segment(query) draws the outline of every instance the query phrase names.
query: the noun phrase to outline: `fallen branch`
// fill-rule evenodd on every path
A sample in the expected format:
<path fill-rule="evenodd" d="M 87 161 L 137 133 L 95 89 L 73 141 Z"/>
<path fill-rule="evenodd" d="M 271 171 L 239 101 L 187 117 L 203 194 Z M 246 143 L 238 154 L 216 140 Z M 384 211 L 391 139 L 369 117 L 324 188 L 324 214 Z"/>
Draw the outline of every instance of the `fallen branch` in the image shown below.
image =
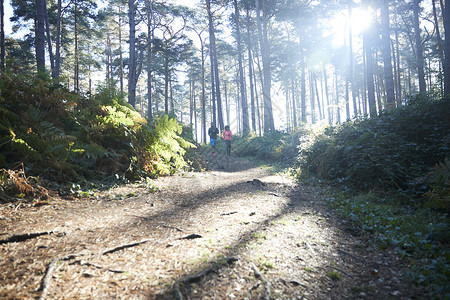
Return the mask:
<path fill-rule="evenodd" d="M 57 265 L 59 261 L 64 260 L 69 260 L 74 258 L 79 255 L 75 254 L 71 254 L 66 256 L 52 259 L 48 266 L 47 267 L 45 273 L 38 291 L 42 291 L 41 296 L 40 294 L 39 300 L 44 300 L 46 297 L 48 293 L 49 288 L 53 274 L 53 272 L 57 269 Z"/>
<path fill-rule="evenodd" d="M 39 289 L 42 292 L 39 298 L 39 300 L 43 300 L 45 299 L 48 292 L 53 272 L 55 269 L 58 262 L 61 258 L 54 258 L 50 263 L 47 268 Z"/>
<path fill-rule="evenodd" d="M 26 241 L 26 240 L 38 237 L 44 235 L 46 235 L 54 233 L 53 231 L 45 231 L 47 232 L 30 233 L 15 235 L 12 236 L 8 238 L 1 240 L 0 239 L 0 244 L 4 244 L 9 243 Z"/>
<path fill-rule="evenodd" d="M 183 230 L 176 227 L 165 225 L 161 225 L 165 228 L 174 229 L 180 232 L 183 232 Z"/>
<path fill-rule="evenodd" d="M 220 214 L 220 216 L 223 216 L 235 214 L 238 212 L 236 211 L 231 211 L 233 212 L 225 213 Z"/>
<path fill-rule="evenodd" d="M 133 247 L 146 243 L 150 241 L 152 241 L 152 239 L 148 239 L 141 241 L 137 242 L 129 243 L 131 244 L 126 244 L 116 247 L 113 248 L 109 250 L 102 252 L 101 255 L 104 255 L 116 252 L 124 249 Z"/>
<path fill-rule="evenodd" d="M 126 272 L 122 270 L 116 270 L 102 267 L 102 266 L 87 262 L 83 262 L 82 260 L 77 260 L 72 263 L 69 265 L 78 264 L 81 266 L 89 266 L 94 267 L 98 269 L 105 270 L 109 271 L 113 273 L 117 273 L 121 274 Z"/>
<path fill-rule="evenodd" d="M 213 272 L 215 272 L 217 271 L 212 268 L 207 268 L 209 269 L 206 269 L 193 276 L 191 276 L 185 279 L 184 282 L 191 284 L 191 283 L 195 283 L 199 282 L 202 278 Z"/>
<path fill-rule="evenodd" d="M 263 283 L 264 287 L 264 295 L 263 299 L 266 300 L 270 300 L 271 290 L 271 286 L 269 281 L 260 273 L 258 268 L 257 268 L 253 263 L 252 268 L 254 272 L 255 278 L 257 278 Z"/>
<path fill-rule="evenodd" d="M 179 283 L 177 281 L 174 285 L 174 295 L 175 299 L 179 300 L 183 300 L 183 296 L 181 292 L 179 287 Z"/>
<path fill-rule="evenodd" d="M 189 240 L 198 238 L 202 238 L 202 236 L 197 234 L 193 234 L 183 237 L 178 239 L 181 239 L 179 240 L 183 239 L 187 239 Z"/>

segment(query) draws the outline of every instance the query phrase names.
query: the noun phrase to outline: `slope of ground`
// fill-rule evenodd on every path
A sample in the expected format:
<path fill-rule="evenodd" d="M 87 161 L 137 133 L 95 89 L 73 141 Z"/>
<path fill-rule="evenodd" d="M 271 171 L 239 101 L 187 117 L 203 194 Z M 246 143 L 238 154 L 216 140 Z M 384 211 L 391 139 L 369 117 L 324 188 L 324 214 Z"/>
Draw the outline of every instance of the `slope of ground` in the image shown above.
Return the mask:
<path fill-rule="evenodd" d="M 0 298 L 9 299 L 45 298 L 50 299 L 304 299 L 427 299 L 426 292 L 411 285 L 406 278 L 408 273 L 404 263 L 387 251 L 381 251 L 366 240 L 359 231 L 334 216 L 326 207 L 318 192 L 281 175 L 274 175 L 243 160 L 216 155 L 206 152 L 205 156 L 209 162 L 210 171 L 199 173 L 186 173 L 153 181 L 157 190 L 131 185 L 104 193 L 96 199 L 60 200 L 44 206 L 5 204 L 0 207 L 0 269 Z M 43 233 L 39 236 L 20 236 L 25 233 Z"/>

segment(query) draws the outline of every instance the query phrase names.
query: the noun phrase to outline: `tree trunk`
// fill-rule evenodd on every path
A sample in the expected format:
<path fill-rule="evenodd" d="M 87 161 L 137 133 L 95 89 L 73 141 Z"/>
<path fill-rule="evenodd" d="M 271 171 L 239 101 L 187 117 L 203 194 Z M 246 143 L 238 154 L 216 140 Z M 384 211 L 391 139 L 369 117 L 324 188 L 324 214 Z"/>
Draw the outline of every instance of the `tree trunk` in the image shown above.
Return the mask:
<path fill-rule="evenodd" d="M 168 47 L 166 43 L 164 51 L 164 88 L 165 86 L 164 93 L 164 110 L 166 115 L 170 114 L 169 113 L 169 62 Z"/>
<path fill-rule="evenodd" d="M 413 0 L 414 26 L 415 38 L 416 52 L 416 56 L 419 81 L 419 92 L 422 93 L 426 92 L 426 87 L 424 67 L 423 49 L 421 37 L 421 31 L 419 25 L 419 16 L 420 4 L 421 0 Z"/>
<path fill-rule="evenodd" d="M 5 69 L 5 38 L 4 9 L 4 0 L 0 0 L 0 72 L 4 71 Z"/>
<path fill-rule="evenodd" d="M 314 124 L 316 123 L 315 103 L 315 97 L 314 86 L 314 82 L 311 70 L 309 73 L 309 82 L 310 96 L 310 100 L 311 118 L 311 123 Z"/>
<path fill-rule="evenodd" d="M 136 73 L 136 32 L 135 13 L 136 9 L 134 0 L 128 0 L 128 4 L 129 28 L 129 63 L 128 61 L 129 68 L 128 91 L 128 103 L 133 107 L 135 107 L 136 97 L 136 86 L 137 82 Z"/>
<path fill-rule="evenodd" d="M 401 105 L 402 99 L 401 101 L 402 96 L 402 92 L 401 73 L 400 50 L 399 41 L 398 24 L 396 24 L 395 29 L 395 40 L 396 58 L 397 72 L 396 83 L 397 87 L 396 94 L 396 101 L 397 105 Z M 397 23 L 396 15 L 394 15 L 395 21 Z"/>
<path fill-rule="evenodd" d="M 301 50 L 300 53 L 301 57 L 300 58 L 300 69 L 301 75 L 300 73 L 301 89 L 301 119 L 302 123 L 306 123 L 307 121 L 306 108 L 306 72 L 305 59 L 303 55 L 303 50 Z"/>
<path fill-rule="evenodd" d="M 247 99 L 245 94 L 244 75 L 242 63 L 242 54 L 241 39 L 240 32 L 239 11 L 237 1 L 238 0 L 234 0 L 235 19 L 236 29 L 236 33 L 238 57 L 239 75 L 239 80 L 241 88 L 240 90 L 241 94 L 242 120 L 242 130 L 243 136 L 247 136 L 250 132 L 249 125 L 248 109 L 247 104 Z"/>
<path fill-rule="evenodd" d="M 333 121 L 332 119 L 331 106 L 330 108 L 331 102 L 330 104 L 329 94 L 328 81 L 327 74 L 325 66 L 325 64 L 322 64 L 323 68 L 324 84 L 325 94 L 327 106 L 328 122 L 331 125 Z"/>
<path fill-rule="evenodd" d="M 55 51 L 55 64 L 54 77 L 55 79 L 59 79 L 60 73 L 60 66 L 61 62 L 60 58 L 61 38 L 62 8 L 62 0 L 58 0 L 57 5 L 57 14 L 56 35 L 56 39 L 55 44 L 56 42 Z"/>
<path fill-rule="evenodd" d="M 297 127 L 297 123 L 296 106 L 295 88 L 295 84 L 294 75 L 293 73 L 291 76 L 291 84 L 292 102 L 292 113 L 293 127 L 295 128 Z"/>
<path fill-rule="evenodd" d="M 382 48 L 384 67 L 384 76 L 386 92 L 387 108 L 390 109 L 395 107 L 394 81 L 392 69 L 391 44 L 390 32 L 389 15 L 389 0 L 383 0 L 381 3 L 381 14 L 382 44 Z"/>
<path fill-rule="evenodd" d="M 445 37 L 444 44 L 444 96 L 449 96 L 450 92 L 450 36 L 446 35 Z M 444 12 L 443 16 L 444 22 L 444 30 L 446 33 L 450 32 L 450 3 L 446 3 L 444 7 Z"/>
<path fill-rule="evenodd" d="M 74 19 L 74 44 L 75 42 L 74 49 L 74 56 L 75 60 L 74 67 L 74 90 L 77 94 L 79 91 L 79 67 L 78 46 L 78 0 L 75 0 L 75 4 L 74 11 L 75 14 Z"/>
<path fill-rule="evenodd" d="M 251 102 L 251 121 L 252 127 L 251 125 L 252 130 L 256 132 L 256 116 L 255 103 L 254 88 L 255 88 L 253 84 L 253 62 L 252 53 L 251 30 L 251 25 L 249 4 L 247 0 L 245 3 L 246 12 L 247 32 L 247 47 L 248 51 L 249 71 L 249 82 Z"/>
<path fill-rule="evenodd" d="M 213 100 L 217 99 L 217 119 L 220 131 L 224 129 L 222 109 L 221 96 L 220 89 L 219 70 L 215 37 L 213 18 L 211 10 L 210 0 L 206 0 L 206 4 L 208 16 L 209 26 L 210 47 L 211 65 L 212 78 L 214 81 L 213 94 Z M 216 124 L 215 115 L 215 107 L 214 107 L 213 120 L 214 124 Z M 215 106 L 215 102 L 214 101 L 212 106 Z M 214 96 L 215 92 L 215 98 Z"/>
<path fill-rule="evenodd" d="M 36 4 L 35 37 L 35 44 L 36 58 L 37 68 L 38 72 L 45 72 L 45 24 L 45 0 L 36 0 Z"/>
<path fill-rule="evenodd" d="M 44 5 L 45 23 L 46 36 L 47 40 L 47 45 L 48 49 L 49 57 L 51 68 L 51 74 L 53 79 L 55 79 L 55 64 L 54 57 L 53 53 L 52 46 L 50 31 L 50 25 L 48 16 L 47 7 L 48 6 Z"/>
<path fill-rule="evenodd" d="M 153 18 L 152 1 L 148 0 L 146 1 L 147 7 L 147 18 L 148 22 L 147 33 L 147 107 L 148 105 L 147 114 L 147 118 L 151 121 L 153 117 L 152 106 L 152 69 L 151 65 L 152 59 L 152 52 L 153 28 Z"/>
<path fill-rule="evenodd" d="M 354 70 L 353 63 L 354 65 L 353 48 L 353 43 L 352 22 L 349 22 L 349 71 L 349 75 L 351 86 L 352 98 L 353 108 L 353 112 L 355 117 L 358 116 L 358 113 L 356 97 L 356 85 L 354 75 Z M 351 21 L 352 15 L 353 0 L 348 0 L 348 4 L 349 18 Z M 347 107 L 347 113 L 349 116 L 349 107 Z"/>
<path fill-rule="evenodd" d="M 440 61 L 443 62 L 444 60 L 443 48 L 441 35 L 437 12 L 436 7 L 435 0 L 432 0 L 433 14 L 434 21 L 436 30 L 437 44 L 437 45 Z M 439 70 L 439 74 L 441 90 L 441 96 L 443 96 L 443 88 L 442 73 L 442 69 L 440 66 Z"/>
<path fill-rule="evenodd" d="M 367 68 L 366 74 L 367 90 L 368 96 L 369 112 L 371 117 L 376 116 L 377 113 L 376 108 L 375 89 L 374 82 L 373 59 L 372 41 L 372 37 L 369 32 L 365 32 L 363 39 L 363 45 L 365 54 L 366 62 L 366 70 Z"/>
<path fill-rule="evenodd" d="M 118 25 L 119 51 L 119 55 L 120 67 L 119 71 L 120 81 L 120 87 L 121 95 L 124 95 L 124 73 L 123 75 L 124 66 L 122 50 L 122 4 L 119 4 L 119 16 Z"/>
<path fill-rule="evenodd" d="M 202 129 L 203 137 L 202 141 L 205 143 L 207 142 L 206 135 L 206 101 L 205 80 L 205 66 L 204 49 L 204 45 L 203 40 L 202 40 L 200 35 L 199 35 L 201 43 L 201 59 L 202 69 L 201 73 L 202 79 Z"/>
<path fill-rule="evenodd" d="M 259 40 L 260 44 L 263 68 L 263 74 L 264 78 L 263 82 L 264 116 L 264 132 L 275 131 L 274 124 L 271 97 L 271 72 L 270 55 L 269 53 L 270 49 L 268 37 L 268 19 L 267 12 L 265 8 L 265 0 L 262 0 L 262 9 L 263 15 L 261 23 L 260 10 L 260 0 L 255 0 L 258 29 Z"/>

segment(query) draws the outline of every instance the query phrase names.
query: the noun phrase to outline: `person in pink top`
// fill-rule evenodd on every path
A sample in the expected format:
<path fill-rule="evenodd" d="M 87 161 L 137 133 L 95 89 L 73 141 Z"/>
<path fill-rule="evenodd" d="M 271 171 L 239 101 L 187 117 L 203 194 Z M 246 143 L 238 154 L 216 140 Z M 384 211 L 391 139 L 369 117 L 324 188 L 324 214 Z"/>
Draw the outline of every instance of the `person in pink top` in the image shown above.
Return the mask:
<path fill-rule="evenodd" d="M 228 156 L 230 156 L 231 148 L 231 141 L 232 133 L 229 126 L 227 125 L 226 125 L 222 135 L 225 140 L 226 148 L 227 157 Z"/>

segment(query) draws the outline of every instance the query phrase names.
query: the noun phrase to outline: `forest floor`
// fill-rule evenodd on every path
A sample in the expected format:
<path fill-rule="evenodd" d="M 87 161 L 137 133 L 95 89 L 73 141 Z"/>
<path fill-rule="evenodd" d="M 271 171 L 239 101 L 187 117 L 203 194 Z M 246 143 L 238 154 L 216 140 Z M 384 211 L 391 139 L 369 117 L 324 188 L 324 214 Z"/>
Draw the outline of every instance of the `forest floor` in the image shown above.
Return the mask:
<path fill-rule="evenodd" d="M 217 155 L 206 152 L 210 171 L 186 173 L 154 180 L 152 188 L 136 185 L 128 185 L 101 192 L 96 197 L 52 200 L 49 204 L 39 206 L 29 202 L 0 204 L 0 298 L 5 299 L 283 299 L 428 299 L 426 291 L 412 284 L 408 278 L 408 264 L 388 250 L 380 250 L 358 229 L 333 214 L 316 188 L 303 185 L 284 175 L 273 174 L 242 159 Z"/>

